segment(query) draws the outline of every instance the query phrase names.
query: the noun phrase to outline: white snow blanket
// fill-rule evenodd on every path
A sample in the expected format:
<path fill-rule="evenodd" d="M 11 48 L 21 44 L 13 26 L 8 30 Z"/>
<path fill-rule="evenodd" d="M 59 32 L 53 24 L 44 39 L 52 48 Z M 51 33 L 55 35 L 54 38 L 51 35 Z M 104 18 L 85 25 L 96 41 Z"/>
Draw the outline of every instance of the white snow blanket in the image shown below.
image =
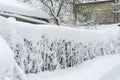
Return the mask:
<path fill-rule="evenodd" d="M 13 69 L 14 65 L 14 54 L 11 49 L 10 49 L 8 45 L 2 37 L 0 36 L 0 80 L 1 80 L 1 78 L 5 78 L 3 77 L 8 76 L 7 73 L 8 73 Z M 12 73 L 11 72 L 11 74 L 12 74 Z"/>
<path fill-rule="evenodd" d="M 68 27 L 61 26 L 51 25 L 35 25 L 27 23 L 17 22 L 18 21 L 13 21 L 13 22 L 16 26 L 16 30 L 18 31 L 18 35 L 19 34 L 23 37 L 34 42 L 39 41 L 41 38 L 41 36 L 45 36 L 50 40 L 61 39 L 65 40 L 64 39 L 69 41 L 82 42 L 104 42 L 108 41 L 112 39 L 114 39 L 119 35 L 117 35 L 118 33 L 118 29 L 119 31 L 117 24 L 116 25 L 109 26 L 111 25 L 106 26 L 108 25 L 103 25 L 103 28 L 101 25 L 101 29 L 98 25 L 99 29 L 95 30 L 87 29 L 80 29 Z M 114 26 L 114 28 L 112 27 Z"/>
<path fill-rule="evenodd" d="M 8 45 L 4 39 L 0 36 L 0 80 L 18 80 L 16 79 L 26 80 L 25 77 L 24 73 L 23 72 L 19 66 L 17 65 L 15 60 L 14 59 L 14 53 L 13 52 Z"/>
<path fill-rule="evenodd" d="M 4 26 L 5 21 L 7 20 L 7 23 L 9 23 L 15 26 L 14 28 L 15 28 L 18 34 L 22 37 L 34 42 L 39 41 L 41 38 L 41 36 L 45 36 L 50 40 L 60 39 L 64 39 L 70 41 L 85 42 L 104 42 L 108 41 L 112 39 L 116 39 L 117 36 L 118 38 L 118 34 L 120 30 L 118 26 L 118 24 L 108 25 L 97 26 L 96 25 L 97 29 L 80 29 L 68 27 L 61 26 L 51 25 L 37 25 L 21 22 L 20 22 L 13 20 L 8 20 L 4 18 L 2 17 L 0 17 L 0 23 L 1 27 L 3 26 Z M 8 26 L 10 25 L 8 24 L 7 24 Z M 0 28 L 0 29 L 1 30 L 2 28 Z"/>

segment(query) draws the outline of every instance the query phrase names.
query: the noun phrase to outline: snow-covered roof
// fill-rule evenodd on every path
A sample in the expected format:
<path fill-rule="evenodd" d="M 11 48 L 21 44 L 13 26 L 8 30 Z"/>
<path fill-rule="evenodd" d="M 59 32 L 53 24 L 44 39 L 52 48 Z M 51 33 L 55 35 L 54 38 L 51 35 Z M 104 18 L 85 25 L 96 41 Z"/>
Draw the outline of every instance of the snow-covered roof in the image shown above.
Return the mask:
<path fill-rule="evenodd" d="M 18 15 L 30 17 L 41 18 L 45 19 L 49 19 L 49 14 L 48 14 L 45 12 L 41 10 L 39 10 L 30 6 L 30 5 L 20 2 L 16 0 L 0 0 L 0 14 L 4 14 L 3 13 L 14 15 L 12 14 Z"/>

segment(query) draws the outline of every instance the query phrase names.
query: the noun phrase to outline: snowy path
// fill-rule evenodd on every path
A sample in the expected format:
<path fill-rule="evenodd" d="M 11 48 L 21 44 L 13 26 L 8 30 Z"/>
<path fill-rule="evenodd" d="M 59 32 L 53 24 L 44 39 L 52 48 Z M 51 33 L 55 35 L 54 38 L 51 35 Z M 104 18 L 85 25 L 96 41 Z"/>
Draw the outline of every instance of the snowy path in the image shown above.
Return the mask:
<path fill-rule="evenodd" d="M 101 57 L 99 57 L 93 60 L 89 61 L 88 61 L 84 63 L 79 66 L 71 68 L 64 70 L 60 70 L 52 72 L 46 72 L 38 74 L 33 74 L 27 75 L 28 79 L 31 80 L 115 80 L 115 79 L 111 79 L 115 77 L 116 77 L 116 76 L 117 73 L 119 77 L 120 72 L 119 65 L 120 67 L 119 63 L 120 65 L 120 54 L 114 54 L 116 55 L 112 55 Z M 113 75 L 113 77 L 110 79 L 109 79 L 109 75 L 110 76 Z M 114 73 L 112 74 L 111 75 L 111 72 Z M 119 80 L 117 78 L 116 80 Z M 111 70 L 114 69 L 113 71 Z M 110 72 L 110 75 L 109 73 Z M 114 75 L 113 74 L 116 74 Z M 104 77 L 105 76 L 107 77 Z"/>

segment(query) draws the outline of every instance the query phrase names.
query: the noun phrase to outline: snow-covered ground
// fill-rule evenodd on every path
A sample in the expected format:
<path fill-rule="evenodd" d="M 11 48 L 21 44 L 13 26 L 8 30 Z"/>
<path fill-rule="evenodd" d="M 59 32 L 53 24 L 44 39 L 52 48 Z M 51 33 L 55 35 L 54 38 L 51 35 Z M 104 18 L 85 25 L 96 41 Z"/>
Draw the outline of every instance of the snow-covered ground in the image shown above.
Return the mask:
<path fill-rule="evenodd" d="M 18 80 L 19 79 L 26 80 L 25 76 L 23 72 L 19 66 L 17 65 L 15 60 L 14 59 L 14 54 L 12 50 L 10 48 L 6 42 L 1 36 L 0 34 L 0 80 Z"/>
<path fill-rule="evenodd" d="M 2 37 L 0 35 L 0 79 L 1 80 L 1 78 L 6 77 L 4 76 L 9 76 L 7 74 L 11 71 L 14 65 L 14 54 L 10 48 L 9 49 L 8 45 Z"/>
<path fill-rule="evenodd" d="M 119 80 L 120 78 L 119 79 L 120 73 L 120 68 L 119 70 L 120 64 L 120 54 L 116 54 L 114 55 L 109 55 L 101 57 L 99 57 L 95 59 L 90 61 L 86 61 L 86 62 L 81 64 L 81 65 L 73 67 L 74 68 L 70 68 L 65 70 L 59 70 L 52 72 L 46 72 L 38 74 L 31 74 L 27 75 L 28 80 Z"/>
<path fill-rule="evenodd" d="M 120 80 L 120 63 L 117 63 L 119 64 L 115 67 L 111 69 L 113 70 L 111 70 L 100 79 L 101 80 Z"/>

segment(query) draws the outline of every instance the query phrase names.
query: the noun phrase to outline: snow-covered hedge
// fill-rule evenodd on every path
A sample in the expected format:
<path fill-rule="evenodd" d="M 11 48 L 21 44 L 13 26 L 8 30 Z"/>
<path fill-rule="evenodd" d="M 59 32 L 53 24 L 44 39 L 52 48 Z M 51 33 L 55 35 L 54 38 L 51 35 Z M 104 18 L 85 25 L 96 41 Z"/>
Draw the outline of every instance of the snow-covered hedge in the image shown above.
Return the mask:
<path fill-rule="evenodd" d="M 5 27 L 0 30 L 1 35 L 6 39 L 9 44 L 11 48 L 15 53 L 15 59 L 25 73 L 36 73 L 44 71 L 52 71 L 58 69 L 63 69 L 77 65 L 87 60 L 88 60 L 98 57 L 96 56 L 100 56 L 110 54 L 115 54 L 116 52 L 115 46 L 116 46 L 114 41 L 112 39 L 116 37 L 112 36 L 111 37 L 112 33 L 110 31 L 104 32 L 106 31 L 92 30 L 88 30 L 76 29 L 67 27 L 51 26 L 53 25 L 48 26 L 44 26 L 42 25 L 38 27 L 38 25 L 26 24 L 13 21 L 9 20 L 4 20 L 0 25 L 3 27 Z M 16 26 L 16 30 L 15 28 Z"/>
<path fill-rule="evenodd" d="M 73 41 L 61 40 L 55 40 L 50 42 L 45 36 L 42 36 L 40 41 L 39 41 L 35 44 L 31 41 L 24 39 L 24 45 L 25 51 L 24 55 L 20 55 L 24 53 L 21 52 L 24 52 L 23 49 L 22 45 L 18 44 L 14 50 L 15 54 L 15 58 L 17 61 L 19 65 L 23 65 L 21 67 L 23 68 L 26 73 L 37 73 L 42 71 L 46 71 L 47 70 L 52 71 L 56 69 L 62 69 L 74 66 L 79 64 L 87 60 L 90 60 L 99 56 L 110 54 L 114 54 L 115 52 L 113 48 L 113 47 L 112 43 L 102 43 L 98 42 L 92 43 L 83 43 L 79 42 L 77 43 Z"/>

